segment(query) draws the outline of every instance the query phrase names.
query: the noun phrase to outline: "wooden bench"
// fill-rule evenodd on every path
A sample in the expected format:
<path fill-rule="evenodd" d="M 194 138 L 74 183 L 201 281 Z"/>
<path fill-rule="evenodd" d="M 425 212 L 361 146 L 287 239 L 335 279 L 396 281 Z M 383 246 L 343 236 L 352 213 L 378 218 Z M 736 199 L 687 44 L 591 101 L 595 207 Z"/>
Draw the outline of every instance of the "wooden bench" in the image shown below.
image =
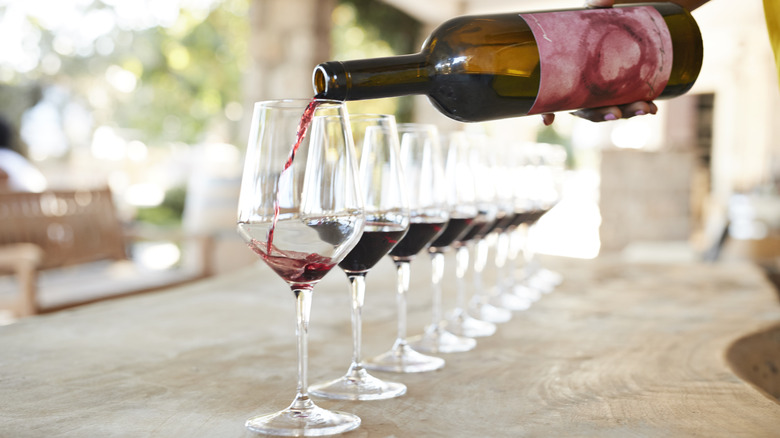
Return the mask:
<path fill-rule="evenodd" d="M 131 241 L 148 238 L 137 233 L 128 233 L 118 216 L 110 189 L 102 188 L 90 190 L 67 190 L 36 193 L 0 192 L 0 275 L 6 274 L 0 278 L 0 308 L 11 309 L 18 317 L 53 311 L 104 299 L 157 289 L 210 276 L 212 240 L 209 236 L 184 236 L 178 231 L 159 232 L 152 238 L 181 242 L 186 240 L 194 242 L 197 255 L 194 262 L 175 269 L 163 270 L 145 269 L 128 256 Z"/>

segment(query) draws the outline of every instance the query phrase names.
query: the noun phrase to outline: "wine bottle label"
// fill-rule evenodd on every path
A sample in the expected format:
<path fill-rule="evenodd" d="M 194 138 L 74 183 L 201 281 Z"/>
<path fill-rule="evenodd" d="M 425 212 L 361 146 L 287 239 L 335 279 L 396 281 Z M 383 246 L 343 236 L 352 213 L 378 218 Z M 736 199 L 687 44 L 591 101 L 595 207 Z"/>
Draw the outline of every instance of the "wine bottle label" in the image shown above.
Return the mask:
<path fill-rule="evenodd" d="M 538 46 L 540 61 L 540 86 L 535 102 L 528 114 L 539 114 L 547 112 L 614 105 L 653 100 L 663 91 L 670 77 L 673 56 L 671 34 L 662 16 L 655 8 L 648 6 L 629 7 L 541 13 L 520 14 L 532 30 Z"/>

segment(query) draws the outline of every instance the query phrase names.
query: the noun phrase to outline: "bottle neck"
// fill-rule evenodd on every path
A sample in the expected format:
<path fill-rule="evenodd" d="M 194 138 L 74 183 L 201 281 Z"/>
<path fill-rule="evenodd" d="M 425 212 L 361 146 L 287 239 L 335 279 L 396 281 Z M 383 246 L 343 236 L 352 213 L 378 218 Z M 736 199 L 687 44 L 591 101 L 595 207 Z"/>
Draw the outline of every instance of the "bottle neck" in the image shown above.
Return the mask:
<path fill-rule="evenodd" d="M 339 100 L 359 100 L 392 97 L 414 94 L 425 94 L 428 90 L 431 80 L 426 65 L 424 56 L 420 54 L 414 54 L 379 58 L 344 61 L 332 61 L 321 64 L 316 67 L 313 74 L 313 86 L 316 97 Z"/>

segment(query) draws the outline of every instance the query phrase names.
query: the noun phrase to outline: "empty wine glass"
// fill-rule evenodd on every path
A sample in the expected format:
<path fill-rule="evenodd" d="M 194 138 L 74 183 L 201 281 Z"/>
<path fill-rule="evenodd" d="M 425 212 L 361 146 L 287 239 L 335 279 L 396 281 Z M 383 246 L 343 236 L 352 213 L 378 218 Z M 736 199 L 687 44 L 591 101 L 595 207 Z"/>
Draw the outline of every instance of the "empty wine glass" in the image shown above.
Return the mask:
<path fill-rule="evenodd" d="M 446 200 L 446 191 L 444 185 L 443 168 L 437 129 L 434 125 L 420 124 L 399 124 L 398 129 L 400 138 L 402 167 L 406 183 L 410 212 L 410 223 L 408 233 L 389 253 L 396 266 L 397 276 L 398 329 L 396 339 L 391 349 L 367 362 L 365 367 L 374 370 L 408 373 L 432 371 L 443 367 L 445 362 L 441 358 L 425 355 L 413 349 L 406 340 L 406 294 L 409 288 L 410 274 L 410 263 L 419 252 L 426 248 L 441 233 L 449 218 Z"/>
<path fill-rule="evenodd" d="M 432 300 L 432 323 L 426 327 L 423 334 L 410 338 L 409 342 L 415 350 L 430 353 L 449 353 L 469 351 L 477 345 L 473 338 L 456 335 L 445 329 L 442 307 L 442 291 L 441 282 L 443 277 L 445 253 L 455 241 L 463 236 L 470 228 L 477 212 L 473 179 L 469 178 L 469 168 L 468 143 L 464 142 L 462 137 L 463 133 L 452 133 L 444 151 L 444 159 L 445 163 L 444 174 L 449 212 L 449 220 L 441 234 L 432 242 L 428 249 L 431 258 L 433 299 Z"/>
<path fill-rule="evenodd" d="M 272 435 L 295 436 L 319 436 L 335 434 L 355 429 L 360 425 L 360 418 L 352 414 L 326 410 L 315 405 L 309 396 L 307 386 L 308 362 L 308 330 L 313 288 L 357 243 L 364 227 L 363 201 L 357 181 L 357 168 L 346 108 L 343 102 L 322 100 L 282 100 L 256 103 L 254 109 L 239 198 L 237 227 L 240 235 L 271 269 L 289 285 L 296 298 L 298 370 L 297 393 L 290 407 L 275 413 L 258 416 L 247 420 L 246 427 L 252 431 Z"/>
<path fill-rule="evenodd" d="M 366 221 L 364 231 L 358 243 L 338 265 L 345 272 L 351 285 L 352 301 L 353 358 L 347 373 L 342 377 L 328 382 L 311 386 L 310 394 L 329 398 L 353 400 L 378 400 L 400 396 L 406 392 L 406 386 L 401 383 L 384 381 L 369 374 L 364 367 L 361 358 L 362 314 L 366 285 L 366 273 L 395 246 L 407 232 L 409 224 L 408 202 L 399 159 L 398 133 L 394 115 L 384 115 L 350 114 L 350 122 L 359 162 L 359 178 L 364 199 Z"/>

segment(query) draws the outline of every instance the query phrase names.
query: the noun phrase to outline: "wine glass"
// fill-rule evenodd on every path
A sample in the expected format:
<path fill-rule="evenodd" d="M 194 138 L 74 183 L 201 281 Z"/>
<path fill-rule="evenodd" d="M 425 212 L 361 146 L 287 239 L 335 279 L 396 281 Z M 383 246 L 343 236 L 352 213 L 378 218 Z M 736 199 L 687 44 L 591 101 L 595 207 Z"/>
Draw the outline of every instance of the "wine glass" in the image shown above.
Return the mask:
<path fill-rule="evenodd" d="M 537 158 L 537 148 L 535 143 L 518 143 L 512 145 L 513 157 L 512 161 L 515 177 L 515 217 L 510 225 L 509 240 L 509 248 L 506 265 L 509 267 L 514 268 L 521 253 L 526 254 L 529 250 L 526 246 L 528 242 L 527 235 L 528 225 L 534 222 L 538 217 L 537 200 L 534 194 L 540 182 L 536 177 Z M 506 279 L 506 285 L 504 289 L 504 296 L 514 295 L 532 303 L 538 300 L 543 292 L 517 281 L 514 269 L 512 269 Z M 523 269 L 527 267 L 524 262 Z"/>
<path fill-rule="evenodd" d="M 548 293 L 563 282 L 561 274 L 541 266 L 536 256 L 535 250 L 529 238 L 530 231 L 535 224 L 560 201 L 565 174 L 567 153 L 562 146 L 543 143 L 533 145 L 532 157 L 535 183 L 528 196 L 532 199 L 534 207 L 532 213 L 526 222 L 523 251 L 525 261 L 525 277 L 522 286 L 514 289 L 518 295 L 529 288 L 544 293 Z"/>
<path fill-rule="evenodd" d="M 357 179 L 357 168 L 345 104 L 337 101 L 321 100 L 280 100 L 255 103 L 239 198 L 237 227 L 240 235 L 271 269 L 287 283 L 296 297 L 298 370 L 297 394 L 288 408 L 275 413 L 249 418 L 245 426 L 253 432 L 287 436 L 320 436 L 340 433 L 357 428 L 360 424 L 360 418 L 352 414 L 326 410 L 317 406 L 309 396 L 307 386 L 308 362 L 308 331 L 313 287 L 357 244 L 364 226 L 363 201 Z"/>
<path fill-rule="evenodd" d="M 467 337 L 484 337 L 493 335 L 497 328 L 495 324 L 472 317 L 467 308 L 467 289 L 465 277 L 470 265 L 469 260 L 470 248 L 474 246 L 474 241 L 482 238 L 495 219 L 496 209 L 493 199 L 492 185 L 486 185 L 478 179 L 484 175 L 483 171 L 488 171 L 480 158 L 485 146 L 483 136 L 460 132 L 452 134 L 450 138 L 451 143 L 459 143 L 459 148 L 464 148 L 468 164 L 459 170 L 459 184 L 464 192 L 474 192 L 474 202 L 477 212 L 465 234 L 457 238 L 452 245 L 456 250 L 455 258 L 456 264 L 455 274 L 456 278 L 456 297 L 455 308 L 449 312 L 445 328 L 451 333 Z"/>
<path fill-rule="evenodd" d="M 506 191 L 501 178 L 503 170 L 499 158 L 495 152 L 496 143 L 491 144 L 484 136 L 479 139 L 479 145 L 475 153 L 477 191 L 483 194 L 484 208 L 490 208 L 493 212 L 491 221 L 475 240 L 474 249 L 473 273 L 474 293 L 470 302 L 469 311 L 475 318 L 497 324 L 508 322 L 512 317 L 511 311 L 494 305 L 490 303 L 492 297 L 491 290 L 484 286 L 482 275 L 487 264 L 490 246 L 495 241 L 496 231 L 503 228 L 511 209 L 506 198 Z"/>
<path fill-rule="evenodd" d="M 527 200 L 519 197 L 517 186 L 529 184 L 536 185 L 537 181 L 522 179 L 523 169 L 520 161 L 522 149 L 513 143 L 504 143 L 496 148 L 499 160 L 496 172 L 498 176 L 498 190 L 500 194 L 501 203 L 506 211 L 505 217 L 495 231 L 495 250 L 494 261 L 496 269 L 495 290 L 491 295 L 491 303 L 498 307 L 515 311 L 527 310 L 534 301 L 530 297 L 514 294 L 514 285 L 511 279 L 513 275 L 513 264 L 517 254 L 513 247 L 512 237 L 519 222 L 527 217 L 523 209 Z"/>
<path fill-rule="evenodd" d="M 449 218 L 447 208 L 438 131 L 435 126 L 424 124 L 399 124 L 398 129 L 400 138 L 402 167 L 406 183 L 410 212 L 410 221 L 408 234 L 388 253 L 396 265 L 397 281 L 398 328 L 396 340 L 390 350 L 368 361 L 365 366 L 373 370 L 407 373 L 432 371 L 443 367 L 445 362 L 442 358 L 425 355 L 413 349 L 406 340 L 406 294 L 409 288 L 411 262 L 418 253 L 424 249 L 441 233 Z"/>
<path fill-rule="evenodd" d="M 362 309 L 364 301 L 366 275 L 371 268 L 395 246 L 407 232 L 409 224 L 408 202 L 399 157 L 398 133 L 394 115 L 360 115 L 350 114 L 350 122 L 359 162 L 359 176 L 364 199 L 366 221 L 364 231 L 358 243 L 338 265 L 345 272 L 351 285 L 352 299 L 353 358 L 347 373 L 342 377 L 328 382 L 311 386 L 310 394 L 329 398 L 353 400 L 375 400 L 392 398 L 403 395 L 407 387 L 401 383 L 384 381 L 369 374 L 364 367 L 361 358 Z"/>
<path fill-rule="evenodd" d="M 423 334 L 410 338 L 409 342 L 415 350 L 428 353 L 449 353 L 469 351 L 477 345 L 473 338 L 460 336 L 445 330 L 442 308 L 442 294 L 441 281 L 443 277 L 445 253 L 454 242 L 468 231 L 477 215 L 474 181 L 468 177 L 468 143 L 464 142 L 462 137 L 463 133 L 452 133 L 444 150 L 444 158 L 445 164 L 444 173 L 449 213 L 449 220 L 441 234 L 432 242 L 428 249 L 431 258 L 433 299 L 432 300 L 432 323 L 426 327 Z"/>

